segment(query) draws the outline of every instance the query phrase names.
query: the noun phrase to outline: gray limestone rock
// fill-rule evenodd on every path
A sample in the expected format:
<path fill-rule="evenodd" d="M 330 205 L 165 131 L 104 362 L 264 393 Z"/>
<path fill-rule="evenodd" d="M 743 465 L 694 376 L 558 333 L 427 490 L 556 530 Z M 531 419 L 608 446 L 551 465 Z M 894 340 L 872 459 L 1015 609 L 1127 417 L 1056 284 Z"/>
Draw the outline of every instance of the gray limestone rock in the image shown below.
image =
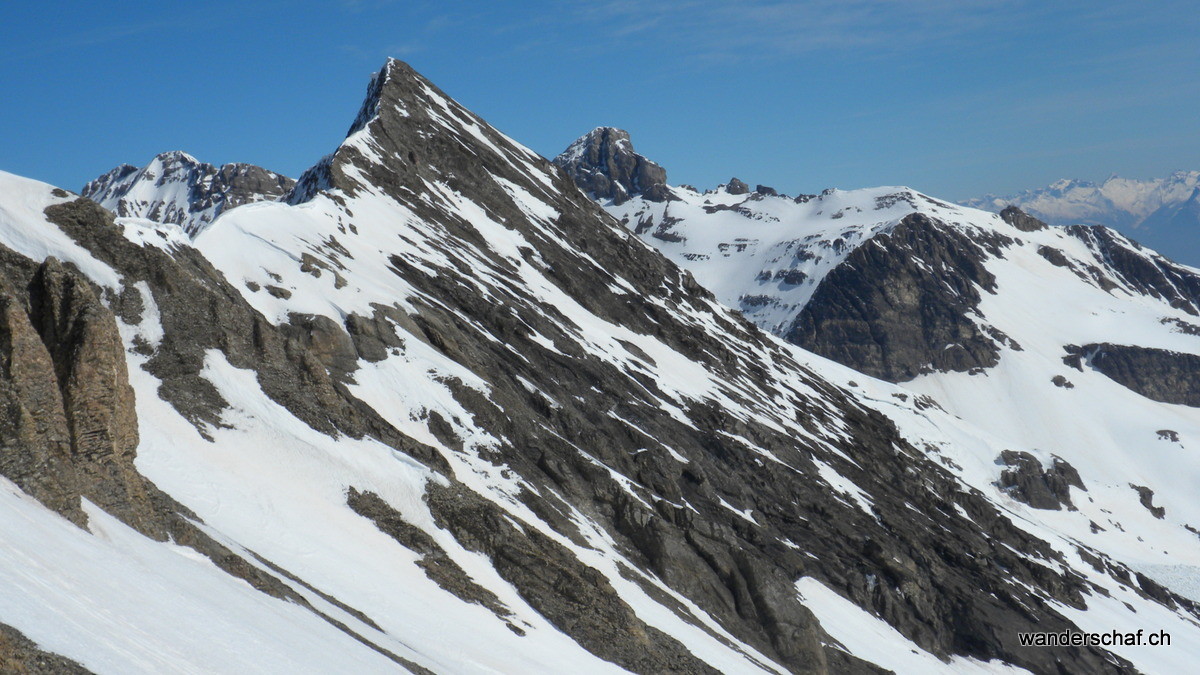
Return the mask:
<path fill-rule="evenodd" d="M 1065 347 L 1070 358 L 1078 359 L 1120 384 L 1152 400 L 1195 407 L 1200 407 L 1200 356 L 1161 349 L 1104 343 Z"/>
<path fill-rule="evenodd" d="M 665 201 L 674 198 L 666 184 L 666 171 L 660 166 L 634 151 L 629 135 L 626 131 L 610 127 L 599 127 L 578 139 L 562 153 L 553 159 L 553 163 L 562 168 L 583 191 L 601 199 L 611 199 L 619 205 L 635 195 L 640 195 L 651 201 Z"/>
<path fill-rule="evenodd" d="M 881 245 L 861 245 L 827 275 L 784 336 L 789 341 L 876 377 L 899 383 L 933 370 L 962 372 L 993 366 L 999 360 L 996 339 L 982 330 L 969 316 L 981 300 L 978 288 L 993 289 L 996 281 L 982 263 L 989 252 L 977 242 L 923 214 L 911 214 L 894 228 L 874 237 Z"/>
<path fill-rule="evenodd" d="M 1046 469 L 1039 460 L 1029 453 L 1007 450 L 1002 452 L 997 462 L 1007 467 L 1002 473 L 998 485 L 1015 499 L 1038 509 L 1059 510 L 1064 506 L 1071 510 L 1076 510 L 1070 499 L 1069 487 L 1073 486 L 1082 490 L 1086 489 L 1077 471 L 1070 464 L 1059 458 L 1055 457 L 1050 468 Z"/>
<path fill-rule="evenodd" d="M 1046 223 L 1036 218 L 1025 213 L 1018 207 L 1011 205 L 1002 210 L 999 215 L 1006 222 L 1020 230 L 1026 232 L 1032 232 L 1048 228 Z"/>

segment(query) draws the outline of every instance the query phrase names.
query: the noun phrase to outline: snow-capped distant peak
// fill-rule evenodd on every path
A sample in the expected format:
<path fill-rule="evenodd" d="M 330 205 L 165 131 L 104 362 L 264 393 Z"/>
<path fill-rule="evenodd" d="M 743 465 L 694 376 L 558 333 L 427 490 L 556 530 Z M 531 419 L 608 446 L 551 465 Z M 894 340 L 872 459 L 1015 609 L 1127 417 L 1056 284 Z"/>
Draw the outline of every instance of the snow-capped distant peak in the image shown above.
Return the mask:
<path fill-rule="evenodd" d="M 1200 237 L 1195 236 L 1200 224 L 1200 216 L 1189 218 L 1191 211 L 1181 207 L 1200 184 L 1200 171 L 1176 171 L 1165 177 L 1147 180 L 1124 178 L 1114 173 L 1099 183 L 1074 179 L 1060 179 L 1043 188 L 1031 189 L 1008 195 L 991 194 L 963 201 L 965 205 L 996 212 L 1008 205 L 1014 205 L 1052 225 L 1086 224 L 1107 226 L 1120 230 L 1157 250 L 1168 251 L 1177 259 L 1191 265 L 1200 265 Z"/>
<path fill-rule="evenodd" d="M 290 178 L 253 165 L 236 163 L 216 166 L 202 162 L 184 151 L 169 151 L 157 155 L 142 168 L 122 164 L 85 185 L 82 194 L 122 217 L 142 218 L 158 222 L 180 225 L 190 236 L 194 236 L 209 225 L 222 212 L 245 203 L 279 199 L 290 191 L 294 183 Z"/>

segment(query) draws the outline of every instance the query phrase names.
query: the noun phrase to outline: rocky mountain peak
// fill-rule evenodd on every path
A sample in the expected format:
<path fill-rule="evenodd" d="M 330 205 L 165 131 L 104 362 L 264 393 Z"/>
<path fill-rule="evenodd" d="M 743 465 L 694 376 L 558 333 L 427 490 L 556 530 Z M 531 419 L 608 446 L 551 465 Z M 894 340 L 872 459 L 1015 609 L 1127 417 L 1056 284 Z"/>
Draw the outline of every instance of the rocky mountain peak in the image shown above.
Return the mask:
<path fill-rule="evenodd" d="M 551 199 L 549 186 L 559 177 L 548 161 L 506 137 L 450 97 L 407 64 L 392 58 L 369 80 L 365 97 L 345 139 L 335 150 L 303 174 L 286 201 L 293 204 L 309 201 L 321 191 L 335 191 L 344 196 L 355 196 L 363 190 L 381 191 L 404 202 L 416 194 L 447 187 L 460 193 L 477 192 L 495 193 L 498 177 L 535 195 Z"/>
<path fill-rule="evenodd" d="M 747 194 L 750 190 L 748 184 L 736 177 L 732 177 L 729 182 L 722 186 L 727 193 L 736 195 Z"/>
<path fill-rule="evenodd" d="M 649 201 L 662 202 L 674 198 L 667 184 L 665 169 L 635 151 L 627 131 L 612 127 L 598 127 L 575 141 L 562 153 L 553 159 L 553 163 L 562 168 L 585 192 L 593 194 L 597 199 L 611 199 L 616 204 L 624 203 L 634 196 L 642 196 Z"/>
<path fill-rule="evenodd" d="M 290 191 L 295 182 L 290 178 L 251 164 L 233 163 L 217 166 L 202 162 L 184 151 L 169 151 L 157 155 L 142 168 L 121 164 L 85 185 L 80 193 L 121 217 L 136 217 L 180 226 L 192 237 L 204 229 L 223 211 L 250 202 L 278 199 Z"/>
<path fill-rule="evenodd" d="M 155 156 L 153 161 L 165 165 L 199 165 L 202 163 L 189 153 L 179 150 L 162 152 Z"/>

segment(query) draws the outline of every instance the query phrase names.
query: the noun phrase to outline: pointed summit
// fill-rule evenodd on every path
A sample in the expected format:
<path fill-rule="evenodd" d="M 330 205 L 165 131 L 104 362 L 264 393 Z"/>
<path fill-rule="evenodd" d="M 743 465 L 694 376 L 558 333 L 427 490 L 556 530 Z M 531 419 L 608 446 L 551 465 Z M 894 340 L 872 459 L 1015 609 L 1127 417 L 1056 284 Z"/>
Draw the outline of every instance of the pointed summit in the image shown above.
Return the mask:
<path fill-rule="evenodd" d="M 350 197 L 362 191 L 380 191 L 405 202 L 415 195 L 437 191 L 434 186 L 441 185 L 464 194 L 494 191 L 497 178 L 510 182 L 535 195 L 548 196 L 547 190 L 559 176 L 547 160 L 508 138 L 440 90 L 407 63 L 391 58 L 371 78 L 363 101 L 343 143 L 303 175 L 287 201 L 294 204 L 309 201 L 320 191 L 337 191 Z"/>
<path fill-rule="evenodd" d="M 585 193 L 589 193 L 598 199 L 611 199 L 618 205 L 638 195 L 657 203 L 675 198 L 666 183 L 666 171 L 659 165 L 635 152 L 627 132 L 613 127 L 598 127 L 575 141 L 552 161 L 566 172 Z"/>

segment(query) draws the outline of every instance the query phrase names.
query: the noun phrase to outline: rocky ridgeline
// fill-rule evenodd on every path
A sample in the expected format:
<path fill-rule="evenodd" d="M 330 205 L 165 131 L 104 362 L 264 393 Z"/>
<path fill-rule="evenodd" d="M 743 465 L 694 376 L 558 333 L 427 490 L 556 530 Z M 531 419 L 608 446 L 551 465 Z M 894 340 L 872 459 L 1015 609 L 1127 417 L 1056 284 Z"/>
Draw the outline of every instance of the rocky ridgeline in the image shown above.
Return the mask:
<path fill-rule="evenodd" d="M 176 151 L 159 154 L 145 167 L 139 168 L 126 164 L 120 165 L 85 185 L 81 194 L 122 217 L 134 217 L 179 225 L 190 235 L 194 236 L 210 224 L 220 214 L 239 205 L 260 201 L 281 199 L 295 186 L 292 179 L 254 165 L 234 163 L 217 166 L 200 162 L 186 153 Z"/>

